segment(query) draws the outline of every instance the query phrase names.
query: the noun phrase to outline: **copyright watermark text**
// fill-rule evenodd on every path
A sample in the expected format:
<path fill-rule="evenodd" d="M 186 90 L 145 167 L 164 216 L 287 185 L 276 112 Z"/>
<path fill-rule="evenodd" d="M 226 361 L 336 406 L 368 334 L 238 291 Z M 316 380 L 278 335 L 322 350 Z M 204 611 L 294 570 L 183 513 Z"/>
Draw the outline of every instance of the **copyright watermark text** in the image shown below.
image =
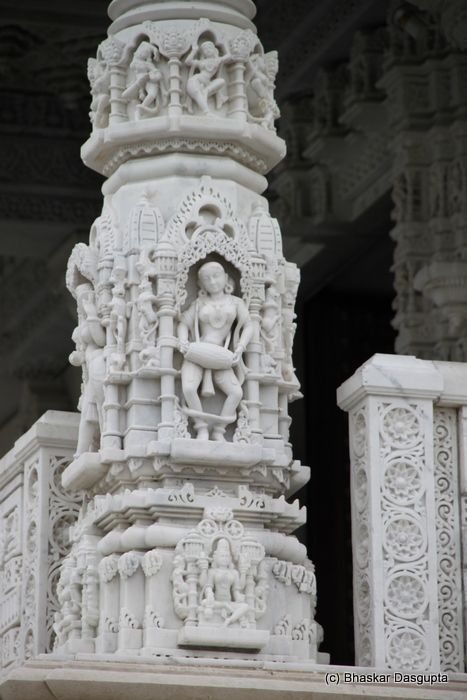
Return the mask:
<path fill-rule="evenodd" d="M 390 673 L 381 673 L 373 672 L 369 673 L 347 672 L 327 672 L 325 678 L 326 686 L 336 686 L 342 684 L 364 684 L 368 683 L 373 684 L 379 683 L 382 684 L 386 683 L 399 684 L 431 685 L 447 683 L 449 679 L 447 674 L 438 673 L 426 674 L 411 674 L 399 672 Z"/>

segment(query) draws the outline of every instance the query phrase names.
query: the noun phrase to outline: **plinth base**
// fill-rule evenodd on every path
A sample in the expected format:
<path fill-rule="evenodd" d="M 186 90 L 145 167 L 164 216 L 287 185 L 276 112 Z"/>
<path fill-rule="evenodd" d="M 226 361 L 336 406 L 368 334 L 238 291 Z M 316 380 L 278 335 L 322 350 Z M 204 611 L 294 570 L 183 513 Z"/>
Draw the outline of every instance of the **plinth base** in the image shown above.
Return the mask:
<path fill-rule="evenodd" d="M 117 663 L 101 662 L 79 657 L 74 661 L 41 657 L 13 670 L 0 683 L 0 700 L 113 700 L 130 698 L 134 700 L 225 700 L 354 700 L 362 698 L 366 700 L 464 700 L 467 695 L 467 674 L 451 674 L 449 683 L 435 685 L 410 683 L 395 683 L 388 671 L 376 673 L 374 669 L 349 667 L 290 665 L 266 662 L 260 665 L 247 661 L 229 664 L 225 659 L 192 659 L 191 664 L 170 665 L 174 660 L 160 658 L 151 663 L 133 663 L 123 660 Z M 389 680 L 370 682 L 345 682 L 345 673 L 378 677 L 386 674 Z"/>
<path fill-rule="evenodd" d="M 218 442 L 211 440 L 198 440 L 177 438 L 172 441 L 171 452 L 171 458 L 176 463 L 217 466 L 222 465 L 230 467 L 251 467 L 263 460 L 271 462 L 274 458 L 274 452 L 270 450 L 265 450 L 259 445 L 243 445 L 239 443 Z"/>
<path fill-rule="evenodd" d="M 268 642 L 270 637 L 269 632 L 251 629 L 247 630 L 241 629 L 231 629 L 223 627 L 183 627 L 180 631 L 178 637 L 178 644 L 182 646 L 211 647 L 245 649 L 258 650 L 264 647 Z"/>

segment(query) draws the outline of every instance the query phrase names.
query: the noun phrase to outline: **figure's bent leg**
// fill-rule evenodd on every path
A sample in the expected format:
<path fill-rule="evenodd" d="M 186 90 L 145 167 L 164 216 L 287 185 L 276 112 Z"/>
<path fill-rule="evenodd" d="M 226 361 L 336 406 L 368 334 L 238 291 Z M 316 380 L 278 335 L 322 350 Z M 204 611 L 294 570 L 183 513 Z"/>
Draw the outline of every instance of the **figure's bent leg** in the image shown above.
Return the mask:
<path fill-rule="evenodd" d="M 195 76 L 187 80 L 186 90 L 187 94 L 193 101 L 199 107 L 203 114 L 209 114 L 209 108 L 207 99 L 208 95 L 206 91 L 200 85 L 198 81 Z"/>
<path fill-rule="evenodd" d="M 214 373 L 214 382 L 226 396 L 226 398 L 221 413 L 222 416 L 231 416 L 235 415 L 238 406 L 243 396 L 243 391 L 241 386 L 233 369 L 229 369 L 227 370 L 219 370 Z"/>
<path fill-rule="evenodd" d="M 75 457 L 79 457 L 83 453 L 92 451 L 95 438 L 96 437 L 97 427 L 96 423 L 88 420 L 81 416 L 79 427 L 77 447 Z"/>
<path fill-rule="evenodd" d="M 243 391 L 234 371 L 231 369 L 214 372 L 214 378 L 215 383 L 226 396 L 222 410 L 220 415 L 224 417 L 236 416 L 236 410 L 243 396 Z M 225 425 L 214 427 L 212 438 L 215 440 L 224 441 Z"/>
<path fill-rule="evenodd" d="M 225 619 L 224 624 L 226 626 L 228 626 L 239 619 L 248 612 L 250 606 L 246 603 L 238 603 L 230 616 Z"/>
<path fill-rule="evenodd" d="M 182 385 L 182 389 L 184 397 L 188 406 L 192 410 L 203 414 L 203 408 L 199 397 L 198 392 L 203 376 L 203 368 L 191 362 L 184 360 L 181 371 Z M 196 438 L 202 440 L 209 440 L 208 424 L 199 417 L 194 422 L 194 427 L 196 431 Z"/>
<path fill-rule="evenodd" d="M 187 360 L 184 360 L 182 366 L 181 371 L 182 389 L 184 397 L 189 408 L 196 411 L 203 412 L 203 408 L 198 394 L 198 390 L 203 376 L 203 369 L 197 365 Z"/>
<path fill-rule="evenodd" d="M 221 78 L 219 78 L 210 82 L 210 83 L 207 88 L 207 95 L 210 96 L 214 95 L 216 93 L 220 90 L 225 86 L 225 80 Z"/>

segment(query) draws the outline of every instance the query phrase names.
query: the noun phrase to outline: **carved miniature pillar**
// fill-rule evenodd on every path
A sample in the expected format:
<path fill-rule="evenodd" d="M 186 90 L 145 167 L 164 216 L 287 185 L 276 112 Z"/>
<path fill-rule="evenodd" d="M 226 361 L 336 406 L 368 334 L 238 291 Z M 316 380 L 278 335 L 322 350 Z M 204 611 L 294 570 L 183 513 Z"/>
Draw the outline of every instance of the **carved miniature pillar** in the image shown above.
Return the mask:
<path fill-rule="evenodd" d="M 143 648 L 153 648 L 157 647 L 158 637 L 158 633 L 164 624 L 163 611 L 161 604 L 160 587 L 157 586 L 156 578 L 162 566 L 163 562 L 161 553 L 156 549 L 147 551 L 144 556 L 141 564 L 145 577 L 145 603 L 143 641 Z"/>
<path fill-rule="evenodd" d="M 254 441 L 262 441 L 261 416 L 260 411 L 261 407 L 260 394 L 261 358 L 264 352 L 264 347 L 261 341 L 260 335 L 261 319 L 261 310 L 265 300 L 264 281 L 266 264 L 255 256 L 253 257 L 254 269 L 254 281 L 250 303 L 250 308 L 251 320 L 253 328 L 252 338 L 247 348 L 247 363 L 250 370 L 246 378 L 247 388 L 247 393 L 246 393 L 249 417 L 249 425 Z"/>
<path fill-rule="evenodd" d="M 460 553 L 456 533 L 458 527 L 457 458 L 456 413 L 454 409 L 433 407 L 433 402 L 438 401 L 444 389 L 443 367 L 411 357 L 375 355 L 338 389 L 339 406 L 349 412 L 351 456 L 352 528 L 354 564 L 354 597 L 356 664 L 405 671 L 445 671 L 463 668 L 462 636 L 462 612 L 459 598 L 460 582 Z M 446 488 L 453 490 L 447 497 Z"/>
<path fill-rule="evenodd" d="M 159 338 L 161 377 L 160 401 L 161 405 L 161 415 L 158 430 L 159 441 L 173 437 L 174 415 L 174 409 L 176 396 L 175 389 L 175 375 L 173 370 L 175 325 L 175 272 L 176 258 L 174 250 L 169 246 L 161 244 L 156 254 L 156 264 L 158 275 L 157 295 L 159 308 L 158 314 L 159 318 Z"/>
<path fill-rule="evenodd" d="M 120 610 L 120 582 L 118 574 L 118 567 L 119 555 L 114 554 L 103 558 L 99 563 L 98 569 L 100 584 L 99 622 L 98 633 L 96 640 L 96 653 L 116 652 L 118 641 L 118 630 Z"/>
<path fill-rule="evenodd" d="M 118 569 L 120 576 L 120 611 L 118 641 L 118 652 L 123 653 L 139 650 L 142 646 L 142 630 L 143 626 L 145 593 L 144 588 L 144 577 L 141 566 L 142 553 L 131 551 L 122 554 L 118 562 Z"/>
<path fill-rule="evenodd" d="M 244 36 L 237 40 L 231 41 L 230 47 L 233 63 L 229 68 L 230 76 L 229 115 L 242 121 L 247 121 L 248 103 L 246 95 L 245 73 L 246 69 L 246 64 L 250 56 L 252 42 L 250 36 Z"/>
<path fill-rule="evenodd" d="M 100 53 L 109 68 L 110 74 L 110 93 L 109 97 L 110 107 L 109 124 L 115 124 L 127 121 L 126 104 L 122 98 L 122 94 L 125 88 L 126 82 L 126 68 L 124 64 L 124 57 L 125 45 L 114 37 L 112 36 L 100 44 Z"/>
<path fill-rule="evenodd" d="M 246 111 L 245 80 L 244 76 L 245 72 L 245 65 L 240 59 L 230 68 L 231 84 L 230 108 L 229 113 L 231 115 L 239 115 L 239 119 L 246 122 Z"/>
<path fill-rule="evenodd" d="M 109 381 L 104 386 L 104 400 L 102 408 L 103 412 L 103 421 L 102 448 L 121 449 L 122 445 L 120 422 L 120 416 L 121 406 L 119 398 L 119 385 Z"/>

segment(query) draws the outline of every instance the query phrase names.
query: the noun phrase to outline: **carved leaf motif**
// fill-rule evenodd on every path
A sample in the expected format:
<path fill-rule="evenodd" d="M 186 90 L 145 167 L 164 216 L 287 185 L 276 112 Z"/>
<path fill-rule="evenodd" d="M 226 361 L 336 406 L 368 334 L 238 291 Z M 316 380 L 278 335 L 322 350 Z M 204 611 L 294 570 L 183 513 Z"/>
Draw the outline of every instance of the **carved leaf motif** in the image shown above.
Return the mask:
<path fill-rule="evenodd" d="M 123 59 L 126 48 L 127 48 L 125 44 L 112 36 L 100 43 L 98 50 L 98 56 L 100 55 L 105 62 L 111 65 L 116 65 Z"/>
<path fill-rule="evenodd" d="M 141 629 L 141 625 L 137 618 L 126 608 L 124 607 L 120 609 L 119 628 L 122 629 Z"/>
<path fill-rule="evenodd" d="M 118 620 L 115 619 L 106 615 L 103 620 L 103 630 L 107 632 L 116 633 L 119 631 L 119 624 Z"/>
<path fill-rule="evenodd" d="M 285 636 L 291 636 L 292 627 L 291 622 L 291 617 L 288 613 L 287 615 L 283 616 L 279 622 L 275 625 L 274 630 L 274 635 Z"/>
<path fill-rule="evenodd" d="M 156 575 L 160 571 L 163 562 L 162 557 L 159 551 L 155 550 L 151 550 L 144 555 L 142 562 L 142 566 L 145 576 L 148 577 Z"/>
<path fill-rule="evenodd" d="M 140 562 L 140 558 L 133 552 L 127 552 L 121 556 L 118 562 L 118 569 L 123 579 L 129 578 L 135 574 L 138 568 Z"/>
<path fill-rule="evenodd" d="M 99 574 L 101 580 L 106 583 L 110 581 L 115 577 L 118 572 L 118 565 L 119 559 L 118 555 L 109 555 L 101 560 L 98 566 L 98 570 Z"/>
<path fill-rule="evenodd" d="M 158 629 L 164 627 L 164 618 L 157 613 L 152 606 L 146 606 L 145 611 L 144 622 L 143 626 L 147 629 Z"/>

